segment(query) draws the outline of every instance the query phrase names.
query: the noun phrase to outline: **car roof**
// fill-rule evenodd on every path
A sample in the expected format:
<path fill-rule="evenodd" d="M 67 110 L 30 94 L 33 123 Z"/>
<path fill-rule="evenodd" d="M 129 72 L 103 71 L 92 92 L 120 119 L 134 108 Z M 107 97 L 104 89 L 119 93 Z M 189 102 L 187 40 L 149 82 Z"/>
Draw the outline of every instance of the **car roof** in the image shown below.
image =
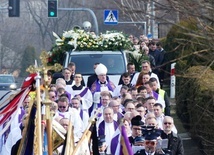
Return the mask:
<path fill-rule="evenodd" d="M 119 51 L 73 51 L 69 53 L 72 54 L 77 54 L 79 55 L 84 54 L 120 54 L 123 52 Z"/>
<path fill-rule="evenodd" d="M 11 74 L 0 74 L 0 76 L 14 76 Z"/>

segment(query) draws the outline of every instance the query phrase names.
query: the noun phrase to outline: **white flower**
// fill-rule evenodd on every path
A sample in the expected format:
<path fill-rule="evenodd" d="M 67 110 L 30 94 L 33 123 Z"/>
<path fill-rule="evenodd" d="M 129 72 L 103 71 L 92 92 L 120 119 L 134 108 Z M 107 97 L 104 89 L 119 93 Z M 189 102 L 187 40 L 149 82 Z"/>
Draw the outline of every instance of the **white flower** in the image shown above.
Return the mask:
<path fill-rule="evenodd" d="M 52 32 L 54 37 L 58 38 L 56 39 L 62 39 L 54 32 Z"/>
<path fill-rule="evenodd" d="M 95 36 L 97 35 L 93 33 L 88 33 L 83 30 L 72 30 L 68 31 L 64 31 L 61 39 L 57 34 L 56 34 L 53 32 L 54 37 L 56 37 L 56 45 L 61 46 L 65 45 L 63 44 L 68 44 L 72 46 L 74 46 L 75 50 L 77 47 L 81 52 L 81 48 L 87 47 L 90 51 L 90 48 L 95 47 L 99 50 L 99 48 L 101 48 L 105 50 L 108 50 L 109 46 L 107 45 L 110 45 L 115 48 L 115 50 L 119 48 L 123 48 L 125 44 L 129 44 L 130 42 L 130 41 L 128 42 L 125 36 L 121 33 L 108 31 L 104 34 L 101 33 L 99 36 Z M 66 41 L 71 40 L 68 42 Z M 78 43 L 77 41 L 78 39 Z"/>
<path fill-rule="evenodd" d="M 63 37 L 67 38 L 71 38 L 74 32 L 75 31 L 72 30 L 68 31 L 64 31 L 63 36 Z"/>

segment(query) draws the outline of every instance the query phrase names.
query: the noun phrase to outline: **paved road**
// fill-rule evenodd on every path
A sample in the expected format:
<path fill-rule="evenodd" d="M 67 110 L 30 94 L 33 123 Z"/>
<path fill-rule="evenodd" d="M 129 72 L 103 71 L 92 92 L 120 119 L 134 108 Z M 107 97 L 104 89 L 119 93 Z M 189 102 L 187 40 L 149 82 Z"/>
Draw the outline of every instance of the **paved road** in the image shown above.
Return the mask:
<path fill-rule="evenodd" d="M 179 135 L 182 139 L 184 147 L 185 153 L 185 155 L 202 155 L 201 151 L 200 153 L 196 140 L 195 142 L 190 136 L 188 132 L 184 133 L 180 133 Z"/>

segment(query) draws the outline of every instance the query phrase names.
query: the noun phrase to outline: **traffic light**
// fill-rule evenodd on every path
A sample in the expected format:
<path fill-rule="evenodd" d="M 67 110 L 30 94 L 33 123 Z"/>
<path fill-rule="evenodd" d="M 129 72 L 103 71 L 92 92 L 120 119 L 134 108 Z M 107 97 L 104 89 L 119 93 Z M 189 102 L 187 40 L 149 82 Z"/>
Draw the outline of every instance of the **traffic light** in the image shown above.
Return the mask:
<path fill-rule="evenodd" d="M 55 19 L 58 15 L 58 1 L 56 0 L 48 0 L 48 17 L 54 18 L 55 16 Z"/>
<path fill-rule="evenodd" d="M 20 0 L 9 0 L 9 8 L 8 6 L 9 13 L 9 17 L 19 17 L 20 15 Z"/>

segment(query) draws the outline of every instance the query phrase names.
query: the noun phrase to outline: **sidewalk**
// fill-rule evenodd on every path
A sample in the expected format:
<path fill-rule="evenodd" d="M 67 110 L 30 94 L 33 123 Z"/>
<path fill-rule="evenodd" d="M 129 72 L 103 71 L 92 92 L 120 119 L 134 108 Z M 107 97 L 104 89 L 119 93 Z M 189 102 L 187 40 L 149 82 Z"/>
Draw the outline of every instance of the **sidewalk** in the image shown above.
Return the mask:
<path fill-rule="evenodd" d="M 185 153 L 185 155 L 202 155 L 202 154 L 199 150 L 198 146 L 194 140 L 190 137 L 190 133 L 188 133 L 183 126 L 182 122 L 180 120 L 176 114 L 175 105 L 176 107 L 175 101 L 171 99 L 171 116 L 173 117 L 175 125 L 178 131 L 178 134 L 181 138 L 182 139 Z"/>

